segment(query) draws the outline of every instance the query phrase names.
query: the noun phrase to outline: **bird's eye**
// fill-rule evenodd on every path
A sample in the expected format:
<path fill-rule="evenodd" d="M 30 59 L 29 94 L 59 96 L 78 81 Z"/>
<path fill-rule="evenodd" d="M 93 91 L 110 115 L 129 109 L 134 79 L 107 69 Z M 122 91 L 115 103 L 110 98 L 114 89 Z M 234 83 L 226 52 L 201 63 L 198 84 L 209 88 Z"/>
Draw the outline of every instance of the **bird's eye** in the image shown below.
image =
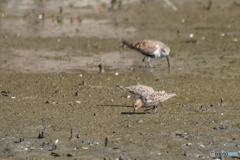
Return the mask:
<path fill-rule="evenodd" d="M 162 52 L 166 53 L 165 49 L 162 49 Z"/>

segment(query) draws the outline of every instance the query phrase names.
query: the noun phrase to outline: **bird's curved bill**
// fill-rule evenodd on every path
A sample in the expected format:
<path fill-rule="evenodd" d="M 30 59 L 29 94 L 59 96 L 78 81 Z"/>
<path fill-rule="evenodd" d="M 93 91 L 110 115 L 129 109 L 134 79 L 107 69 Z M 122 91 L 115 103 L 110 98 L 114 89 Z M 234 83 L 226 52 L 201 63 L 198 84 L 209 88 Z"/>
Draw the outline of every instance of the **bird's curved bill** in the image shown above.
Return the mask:
<path fill-rule="evenodd" d="M 169 69 L 170 68 L 170 64 L 168 54 L 166 57 L 168 64 Z"/>

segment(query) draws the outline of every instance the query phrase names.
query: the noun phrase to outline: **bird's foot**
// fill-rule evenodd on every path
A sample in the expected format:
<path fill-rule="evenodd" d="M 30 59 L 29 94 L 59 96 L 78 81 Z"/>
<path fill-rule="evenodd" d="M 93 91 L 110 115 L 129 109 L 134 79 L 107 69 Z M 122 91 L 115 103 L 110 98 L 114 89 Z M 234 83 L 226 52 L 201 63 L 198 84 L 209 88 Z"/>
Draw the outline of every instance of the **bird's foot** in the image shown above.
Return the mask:
<path fill-rule="evenodd" d="M 152 69 L 153 67 L 149 62 L 148 64 Z"/>

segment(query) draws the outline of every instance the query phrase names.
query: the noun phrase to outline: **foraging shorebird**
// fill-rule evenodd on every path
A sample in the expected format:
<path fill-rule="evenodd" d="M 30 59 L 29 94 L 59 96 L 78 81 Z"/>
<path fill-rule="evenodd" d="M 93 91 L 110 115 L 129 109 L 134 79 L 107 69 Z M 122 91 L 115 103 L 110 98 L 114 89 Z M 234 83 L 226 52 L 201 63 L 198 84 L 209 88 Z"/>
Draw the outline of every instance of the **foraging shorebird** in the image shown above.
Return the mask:
<path fill-rule="evenodd" d="M 153 105 L 153 109 L 155 109 L 154 114 L 155 114 L 158 108 L 158 105 L 156 104 L 160 103 L 163 107 L 162 102 L 167 100 L 168 99 L 173 97 L 177 95 L 174 93 L 167 93 L 159 92 L 155 92 L 151 94 L 146 96 L 141 96 L 140 99 L 138 99 L 134 102 L 133 106 L 134 110 L 134 112 L 139 108 L 146 105 Z"/>
<path fill-rule="evenodd" d="M 130 48 L 134 49 L 138 51 L 144 55 L 144 57 L 142 61 L 143 63 L 144 68 L 145 66 L 145 62 L 144 64 L 145 58 L 148 58 L 148 64 L 150 67 L 154 67 L 150 64 L 150 58 L 161 58 L 166 57 L 168 63 L 168 67 L 170 68 L 170 64 L 168 56 L 170 52 L 170 48 L 166 45 L 163 43 L 159 41 L 147 40 L 142 40 L 144 41 L 134 42 L 122 41 L 122 44 L 128 46 Z"/>
<path fill-rule="evenodd" d="M 117 86 L 117 87 L 124 90 L 125 91 L 129 92 L 135 95 L 139 95 L 140 97 L 140 99 L 138 99 L 134 102 L 133 106 L 134 110 L 133 112 L 134 112 L 139 108 L 146 105 L 153 105 L 154 109 L 155 109 L 154 114 L 155 114 L 158 108 L 157 104 L 160 103 L 162 106 L 162 102 L 166 100 L 175 96 L 177 95 L 174 93 L 165 93 L 165 91 L 154 91 L 153 88 L 147 86 L 141 85 L 136 85 L 134 86 L 127 87 Z"/>

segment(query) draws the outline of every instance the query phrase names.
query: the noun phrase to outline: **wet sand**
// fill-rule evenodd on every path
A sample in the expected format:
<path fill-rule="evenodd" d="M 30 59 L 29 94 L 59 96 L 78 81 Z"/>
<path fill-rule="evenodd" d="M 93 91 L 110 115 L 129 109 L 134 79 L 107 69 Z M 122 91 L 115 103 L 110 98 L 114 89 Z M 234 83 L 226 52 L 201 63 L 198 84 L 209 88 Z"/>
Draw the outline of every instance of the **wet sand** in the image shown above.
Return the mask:
<path fill-rule="evenodd" d="M 175 11 L 163 1 L 123 1 L 121 9 L 112 9 L 109 1 L 88 2 L 62 1 L 58 4 L 54 1 L 38 1 L 34 2 L 30 0 L 16 3 L 11 1 L 0 3 L 1 16 L 0 21 L 0 113 L 1 124 L 0 137 L 0 159 L 52 159 L 59 155 L 58 159 L 120 159 L 120 155 L 125 159 L 203 159 L 214 159 L 210 155 L 210 151 L 238 152 L 240 155 L 239 121 L 240 97 L 239 84 L 240 80 L 239 45 L 240 36 L 239 31 L 240 18 L 239 20 L 240 7 L 229 1 L 220 0 L 212 2 L 211 10 L 207 10 L 208 1 L 171 1 L 179 11 Z M 130 86 L 138 83 L 152 87 L 156 90 L 177 93 L 177 96 L 163 102 L 163 106 L 159 105 L 158 111 L 153 115 L 152 106 L 141 107 L 134 115 L 132 105 L 134 101 L 134 96 L 119 89 L 115 85 Z M 171 48 L 170 57 L 171 69 L 169 73 L 166 59 L 151 59 L 151 63 L 154 67 L 142 67 L 142 55 L 131 49 L 121 47 L 121 40 L 138 41 L 144 39 L 160 40 Z M 98 66 L 101 63 L 105 65 L 105 72 L 100 74 Z M 39 138 L 39 131 L 43 131 L 46 138 Z M 238 159 L 239 157 L 224 156 L 223 159 Z M 63 7 L 63 14 L 59 15 L 59 6 Z M 108 136 L 110 140 L 105 147 L 105 140 Z M 45 13 L 44 21 L 38 15 Z M 61 16 L 61 21 L 57 21 L 57 16 Z M 57 145 L 56 151 L 52 145 Z M 24 138 L 21 143 L 19 138 Z M 73 132 L 71 139 L 71 128 Z"/>

